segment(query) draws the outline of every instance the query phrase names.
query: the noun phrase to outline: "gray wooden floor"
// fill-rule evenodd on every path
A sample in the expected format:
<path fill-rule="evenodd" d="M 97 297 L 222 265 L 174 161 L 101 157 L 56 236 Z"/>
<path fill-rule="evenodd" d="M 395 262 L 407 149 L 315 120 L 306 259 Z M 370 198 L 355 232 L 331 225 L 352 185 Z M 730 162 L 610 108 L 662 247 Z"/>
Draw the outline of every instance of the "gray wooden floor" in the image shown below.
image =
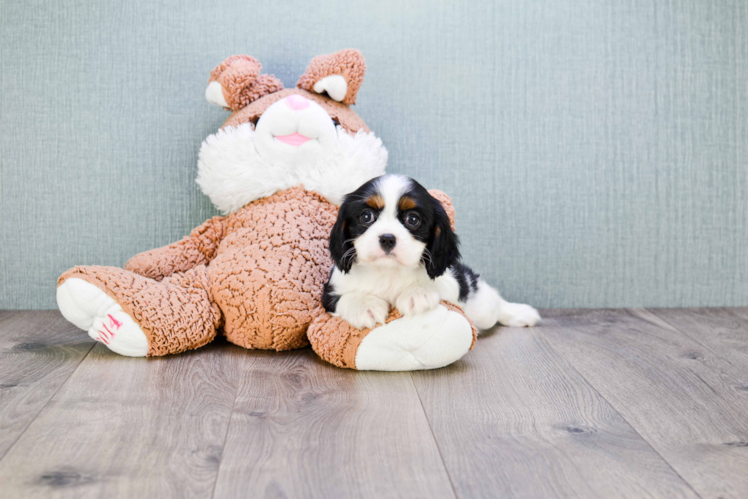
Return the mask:
<path fill-rule="evenodd" d="M 191 353 L 159 359 L 132 359 L 116 356 L 68 323 L 56 311 L 0 312 L 0 497 L 700 497 L 748 497 L 748 308 L 737 309 L 544 311 L 545 323 L 533 329 L 498 328 L 482 337 L 464 360 L 442 370 L 412 373 L 361 373 L 335 368 L 320 361 L 310 349 L 281 353 L 246 351 L 221 341 Z"/>

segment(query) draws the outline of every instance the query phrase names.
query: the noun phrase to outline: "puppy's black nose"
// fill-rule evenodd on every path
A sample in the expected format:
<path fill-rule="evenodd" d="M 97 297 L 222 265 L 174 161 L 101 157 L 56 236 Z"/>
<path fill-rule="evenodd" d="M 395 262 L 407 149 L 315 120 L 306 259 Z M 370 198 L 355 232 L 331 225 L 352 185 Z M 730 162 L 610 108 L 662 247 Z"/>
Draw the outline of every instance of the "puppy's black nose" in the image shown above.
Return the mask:
<path fill-rule="evenodd" d="M 395 247 L 396 243 L 396 237 L 391 234 L 383 234 L 379 238 L 380 245 L 385 252 L 388 253 Z"/>

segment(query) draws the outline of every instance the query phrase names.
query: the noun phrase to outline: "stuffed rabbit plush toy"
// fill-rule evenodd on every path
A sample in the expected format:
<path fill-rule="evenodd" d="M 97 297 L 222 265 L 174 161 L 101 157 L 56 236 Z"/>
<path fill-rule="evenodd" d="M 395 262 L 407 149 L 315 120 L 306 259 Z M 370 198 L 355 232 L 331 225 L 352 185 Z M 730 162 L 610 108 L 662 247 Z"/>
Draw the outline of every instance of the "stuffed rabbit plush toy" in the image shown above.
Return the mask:
<path fill-rule="evenodd" d="M 113 351 L 126 356 L 162 356 L 199 348 L 221 334 L 230 342 L 248 349 L 283 350 L 301 348 L 310 344 L 323 359 L 338 366 L 362 370 L 412 370 L 442 367 L 460 358 L 472 347 L 476 331 L 459 307 L 444 303 L 428 313 L 403 318 L 394 310 L 385 324 L 359 331 L 338 318 L 327 316 L 320 300 L 332 264 L 327 241 L 343 196 L 386 170 L 387 150 L 351 107 L 364 78 L 365 62 L 358 50 L 345 50 L 314 58 L 294 88 L 286 88 L 274 75 L 262 74 L 259 61 L 246 55 L 230 56 L 212 71 L 206 93 L 208 101 L 233 111 L 220 130 L 205 139 L 200 149 L 197 183 L 223 215 L 209 219 L 180 241 L 133 256 L 124 267 L 78 266 L 67 271 L 58 279 L 57 302 L 64 317 Z M 454 214 L 448 196 L 434 191 L 450 214 Z"/>

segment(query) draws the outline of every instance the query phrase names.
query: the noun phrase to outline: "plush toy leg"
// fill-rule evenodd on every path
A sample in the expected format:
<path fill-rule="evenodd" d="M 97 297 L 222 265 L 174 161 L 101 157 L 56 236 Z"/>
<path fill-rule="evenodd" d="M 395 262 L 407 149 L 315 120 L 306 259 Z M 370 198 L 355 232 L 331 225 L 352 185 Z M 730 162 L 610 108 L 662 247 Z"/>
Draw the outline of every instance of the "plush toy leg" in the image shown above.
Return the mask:
<path fill-rule="evenodd" d="M 392 371 L 406 371 L 432 369 L 446 366 L 459 359 L 471 349 L 475 341 L 477 331 L 458 306 L 442 302 L 437 308 L 425 314 L 403 317 L 394 309 L 384 324 L 373 329 L 355 330 L 342 319 L 325 314 L 314 321 L 307 332 L 311 344 L 316 353 L 325 360 L 339 367 L 363 370 Z"/>
<path fill-rule="evenodd" d="M 102 342 L 115 352 L 130 356 L 157 356 L 172 354 L 199 347 L 211 341 L 215 336 L 221 321 L 221 311 L 211 299 L 208 275 L 205 266 L 200 266 L 183 273 L 177 273 L 159 282 L 119 268 L 95 266 L 79 266 L 64 273 L 58 280 L 58 304 L 63 315 L 76 326 L 88 331 L 91 337 Z"/>

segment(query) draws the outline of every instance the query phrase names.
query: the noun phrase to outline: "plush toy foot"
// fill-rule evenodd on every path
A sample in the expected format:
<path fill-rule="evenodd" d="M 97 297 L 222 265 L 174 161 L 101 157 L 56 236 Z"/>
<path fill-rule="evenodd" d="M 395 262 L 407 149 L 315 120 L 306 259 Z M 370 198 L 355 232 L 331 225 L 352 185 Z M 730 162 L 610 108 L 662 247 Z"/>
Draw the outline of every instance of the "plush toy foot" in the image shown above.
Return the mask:
<path fill-rule="evenodd" d="M 148 353 L 148 341 L 146 335 L 138 325 L 122 308 L 118 303 L 103 291 L 94 285 L 78 278 L 70 278 L 57 288 L 57 300 L 60 311 L 66 319 L 78 327 L 88 332 L 89 336 L 95 340 L 103 343 L 111 350 L 121 355 L 135 357 L 145 357 Z"/>
<path fill-rule="evenodd" d="M 469 351 L 473 341 L 473 332 L 469 321 L 459 313 L 439 305 L 434 309 L 426 313 L 406 316 L 374 329 L 361 341 L 356 357 L 356 368 L 360 370 L 401 371 L 423 370 L 444 367 L 459 359 Z"/>
<path fill-rule="evenodd" d="M 460 307 L 443 302 L 433 310 L 422 314 L 402 316 L 397 310 L 393 310 L 384 325 L 371 329 L 356 330 L 340 318 L 324 315 L 314 321 L 307 332 L 313 348 L 319 356 L 336 366 L 361 370 L 394 371 L 404 371 L 433 369 L 449 365 L 463 356 L 471 349 L 477 332 Z"/>

